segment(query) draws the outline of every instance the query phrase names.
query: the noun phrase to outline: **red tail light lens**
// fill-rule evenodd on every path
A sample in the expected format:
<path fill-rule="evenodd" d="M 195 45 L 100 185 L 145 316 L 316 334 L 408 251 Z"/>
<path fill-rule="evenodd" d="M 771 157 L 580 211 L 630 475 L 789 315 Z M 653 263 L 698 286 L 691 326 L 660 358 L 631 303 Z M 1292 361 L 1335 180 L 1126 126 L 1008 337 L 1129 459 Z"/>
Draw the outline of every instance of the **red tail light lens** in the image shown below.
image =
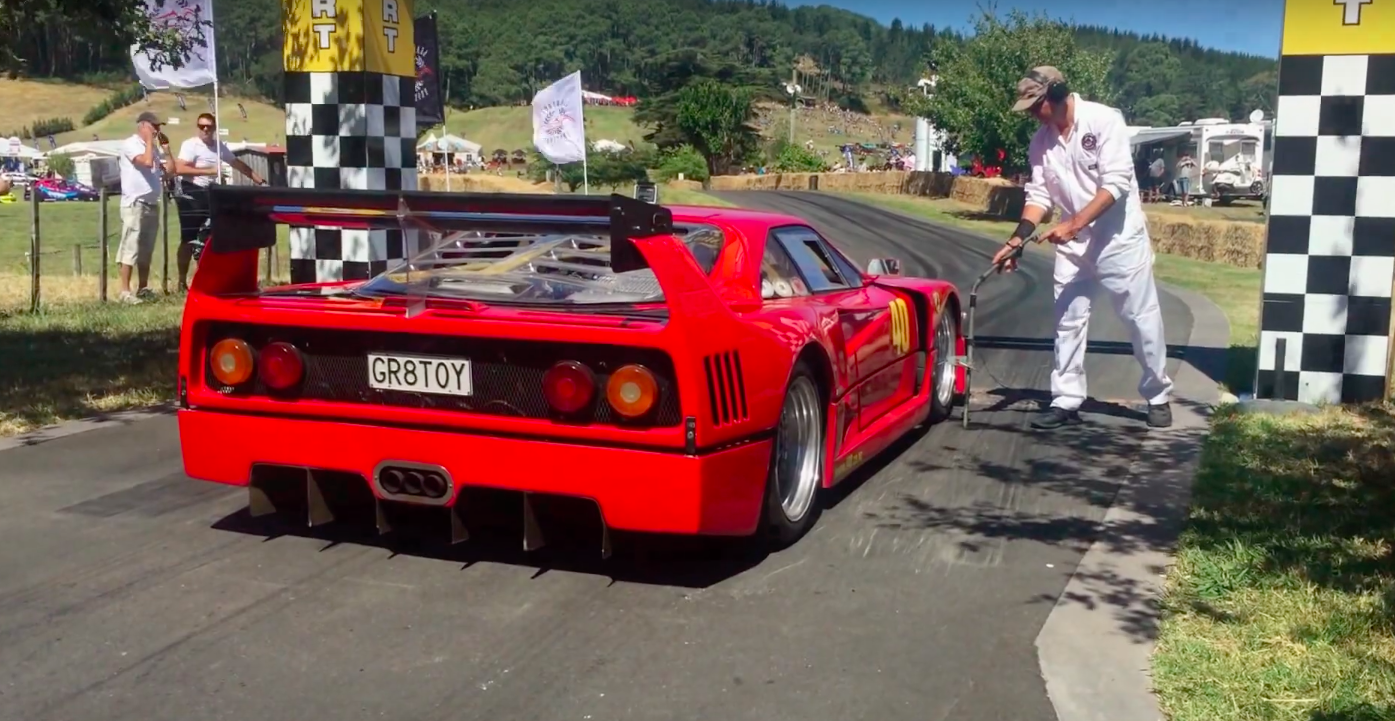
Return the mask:
<path fill-rule="evenodd" d="M 543 390 L 549 404 L 556 411 L 566 414 L 576 413 L 590 404 L 595 392 L 595 381 L 593 373 L 585 365 L 572 361 L 564 361 L 556 364 L 546 372 L 543 378 Z"/>
<path fill-rule="evenodd" d="M 267 387 L 277 390 L 287 390 L 299 383 L 304 375 L 304 364 L 300 352 L 291 344 L 283 342 L 275 342 L 266 346 L 260 353 L 258 369 L 261 380 Z"/>

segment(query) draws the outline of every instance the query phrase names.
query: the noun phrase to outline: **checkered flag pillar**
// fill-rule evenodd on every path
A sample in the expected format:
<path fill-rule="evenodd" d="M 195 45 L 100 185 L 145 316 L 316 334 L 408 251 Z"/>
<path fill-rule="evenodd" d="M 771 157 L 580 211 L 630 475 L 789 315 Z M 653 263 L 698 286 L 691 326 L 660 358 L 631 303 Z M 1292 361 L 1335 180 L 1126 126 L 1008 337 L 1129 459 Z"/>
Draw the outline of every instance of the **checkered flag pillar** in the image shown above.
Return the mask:
<path fill-rule="evenodd" d="M 1384 399 L 1389 394 L 1392 288 L 1395 284 L 1395 42 L 1395 4 L 1385 3 L 1378 15 L 1370 3 L 1290 0 L 1286 9 L 1284 47 L 1279 66 L 1279 89 L 1274 132 L 1256 396 L 1314 403 L 1352 403 Z"/>
<path fill-rule="evenodd" d="M 340 0 L 334 4 L 284 0 L 287 17 L 284 86 L 287 181 L 289 187 L 391 191 L 417 189 L 414 54 L 410 0 L 387 3 L 359 0 Z M 368 279 L 384 271 L 392 264 L 405 259 L 415 244 L 415 231 L 294 227 L 290 229 L 291 282 L 302 283 Z"/>

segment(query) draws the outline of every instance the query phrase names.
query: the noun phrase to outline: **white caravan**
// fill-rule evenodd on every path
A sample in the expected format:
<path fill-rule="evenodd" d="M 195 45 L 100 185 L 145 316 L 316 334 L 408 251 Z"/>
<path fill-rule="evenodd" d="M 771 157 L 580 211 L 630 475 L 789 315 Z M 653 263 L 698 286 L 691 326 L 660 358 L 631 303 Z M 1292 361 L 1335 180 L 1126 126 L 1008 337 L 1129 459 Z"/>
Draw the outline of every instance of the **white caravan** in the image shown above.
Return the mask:
<path fill-rule="evenodd" d="M 1185 149 L 1197 160 L 1200 170 L 1200 184 L 1191 190 L 1193 196 L 1210 196 L 1214 202 L 1224 205 L 1236 199 L 1255 199 L 1263 201 L 1267 197 L 1270 137 L 1272 121 L 1262 120 L 1238 124 L 1221 118 L 1209 118 L 1167 127 L 1131 128 L 1133 149 L 1136 157 L 1141 153 L 1151 155 L 1154 149 L 1160 149 L 1169 170 L 1175 169 L 1178 154 Z"/>

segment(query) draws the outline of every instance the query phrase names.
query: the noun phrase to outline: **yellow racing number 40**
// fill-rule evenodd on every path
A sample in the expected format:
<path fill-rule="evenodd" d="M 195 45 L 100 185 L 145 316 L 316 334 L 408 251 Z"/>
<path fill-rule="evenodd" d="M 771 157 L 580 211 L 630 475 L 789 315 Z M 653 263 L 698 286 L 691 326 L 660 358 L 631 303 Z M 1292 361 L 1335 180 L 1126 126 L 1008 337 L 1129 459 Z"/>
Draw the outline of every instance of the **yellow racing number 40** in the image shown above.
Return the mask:
<path fill-rule="evenodd" d="M 891 326 L 890 330 L 892 346 L 897 353 L 907 353 L 910 348 L 910 323 L 908 306 L 903 298 L 895 298 L 890 305 L 890 312 Z"/>

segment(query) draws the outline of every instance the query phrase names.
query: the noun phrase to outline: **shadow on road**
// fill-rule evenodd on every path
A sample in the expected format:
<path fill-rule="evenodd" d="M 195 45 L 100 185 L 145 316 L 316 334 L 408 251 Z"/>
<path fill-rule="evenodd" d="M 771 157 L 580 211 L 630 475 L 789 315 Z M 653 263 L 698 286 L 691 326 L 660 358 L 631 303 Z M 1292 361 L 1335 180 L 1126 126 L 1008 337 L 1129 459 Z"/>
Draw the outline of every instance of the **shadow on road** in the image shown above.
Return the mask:
<path fill-rule="evenodd" d="M 336 504 L 334 522 L 309 527 L 304 507 L 278 509 L 278 515 L 254 517 L 245 508 L 213 524 L 213 529 L 263 537 L 268 541 L 281 537 L 309 538 L 325 542 L 325 549 L 343 544 L 377 547 L 392 553 L 461 564 L 461 570 L 487 563 L 536 568 L 535 578 L 551 571 L 589 574 L 623 582 L 691 588 L 705 588 L 744 572 L 762 562 L 767 554 L 751 539 L 705 538 L 610 532 L 608 538 L 612 552 L 609 558 L 602 557 L 603 533 L 594 503 L 553 497 L 535 501 L 538 525 L 547 540 L 543 547 L 529 551 L 523 549 L 524 527 L 519 494 L 470 489 L 463 500 L 469 539 L 456 544 L 450 543 L 451 527 L 449 512 L 441 508 L 397 508 L 391 533 L 378 534 L 371 495 Z M 371 494 L 364 482 L 362 494 Z"/>
<path fill-rule="evenodd" d="M 907 465 L 919 474 L 935 474 L 946 483 L 965 478 L 999 486 L 1001 492 L 982 492 L 977 503 L 939 504 L 926 495 L 904 491 L 880 509 L 864 512 L 864 520 L 888 531 L 930 532 L 958 540 L 959 551 L 970 556 L 1002 541 L 1029 541 L 1082 553 L 1097 542 L 1116 558 L 1168 551 L 1182 523 L 1191 478 L 1167 472 L 1197 453 L 1206 428 L 1146 429 L 1141 412 L 1118 403 L 1091 400 L 1081 408 L 1085 423 L 1072 428 L 1046 432 L 1030 429 L 1030 419 L 1051 400 L 1048 392 L 1002 388 L 989 392 L 986 406 L 976 400 L 969 430 L 960 429 L 958 416 L 946 423 L 942 446 L 932 459 L 908 460 Z M 1071 568 L 1060 569 L 1064 576 L 1074 575 L 1085 591 L 1024 599 L 1030 603 L 1072 603 L 1113 614 L 1120 629 L 1140 642 L 1156 638 L 1156 589 L 1115 571 Z M 1060 498 L 1074 503 L 1017 507 L 999 498 Z M 1210 412 L 1199 404 L 1174 400 L 1174 406 Z M 1156 563 L 1145 570 L 1156 579 L 1165 570 Z M 1096 510 L 1063 514 L 1060 505 Z"/>
<path fill-rule="evenodd" d="M 1237 346 L 1224 348 L 1195 346 L 1168 345 L 1167 358 L 1182 360 L 1193 366 L 1215 383 L 1230 383 L 1236 376 L 1236 364 Z M 975 340 L 975 348 L 982 350 L 1007 350 L 1050 354 L 1054 352 L 1054 339 L 1005 336 L 978 336 Z M 1121 356 L 1133 356 L 1132 343 L 1117 341 L 1100 341 L 1092 340 L 1087 343 L 1086 353 L 1092 355 Z M 1238 347 L 1238 353 L 1252 352 L 1253 348 Z M 1252 375 L 1253 367 L 1252 362 L 1248 370 Z M 1241 363 L 1240 367 L 1243 373 L 1245 364 Z"/>

